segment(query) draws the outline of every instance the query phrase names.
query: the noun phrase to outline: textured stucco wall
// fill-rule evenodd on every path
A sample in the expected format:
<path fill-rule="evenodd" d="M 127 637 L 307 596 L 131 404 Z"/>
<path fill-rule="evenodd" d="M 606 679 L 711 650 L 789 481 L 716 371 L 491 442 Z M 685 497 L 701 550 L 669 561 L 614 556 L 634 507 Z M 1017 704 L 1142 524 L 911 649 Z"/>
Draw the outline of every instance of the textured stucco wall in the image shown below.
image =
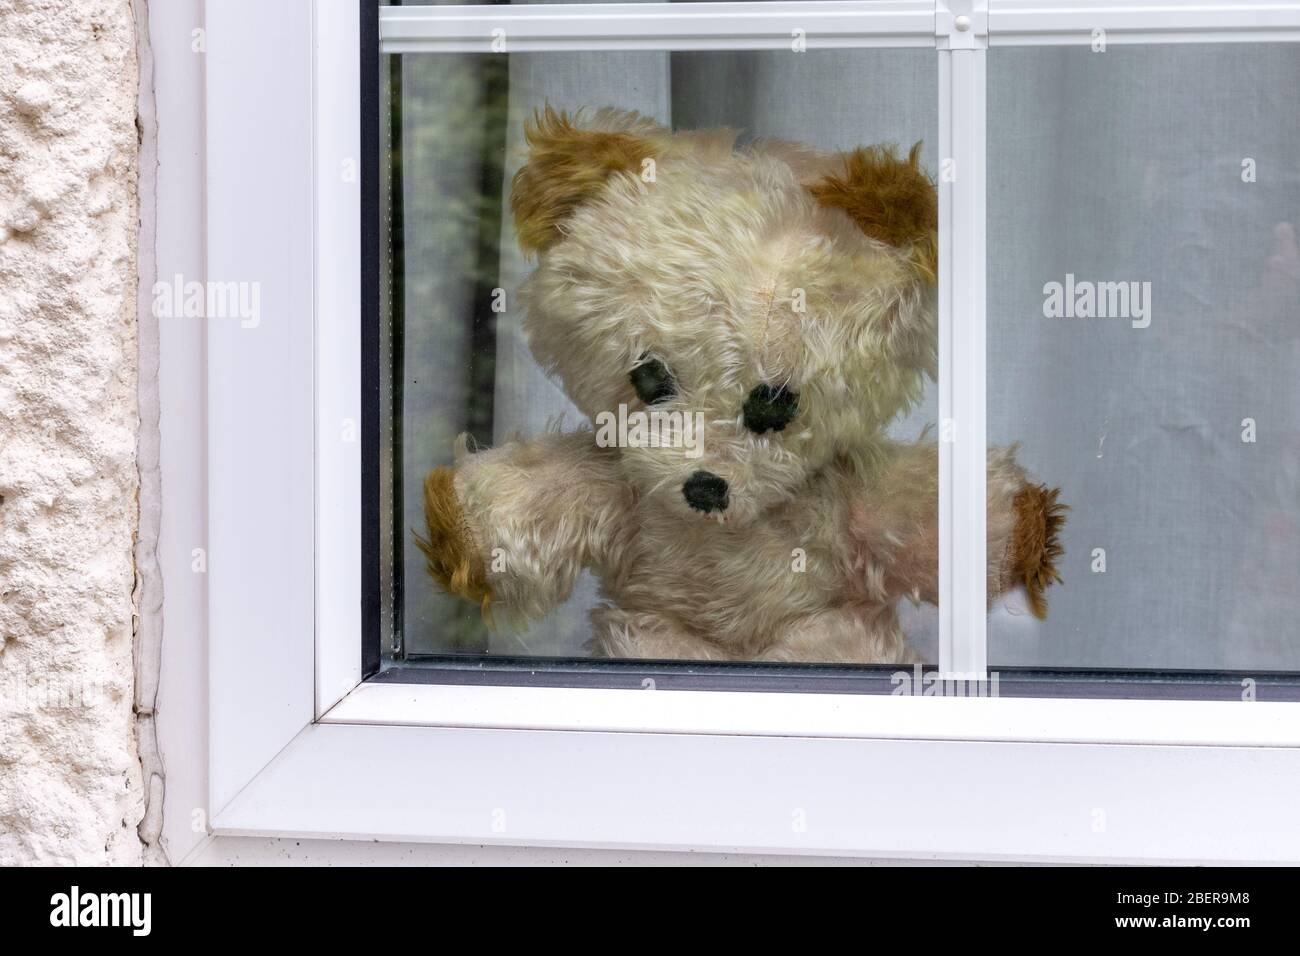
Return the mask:
<path fill-rule="evenodd" d="M 137 522 L 136 421 L 136 55 L 131 0 L 0 0 L 0 864 L 34 863 L 134 864 L 142 860 L 137 828 L 143 809 L 133 710 L 132 657 L 134 568 L 132 551 Z"/>

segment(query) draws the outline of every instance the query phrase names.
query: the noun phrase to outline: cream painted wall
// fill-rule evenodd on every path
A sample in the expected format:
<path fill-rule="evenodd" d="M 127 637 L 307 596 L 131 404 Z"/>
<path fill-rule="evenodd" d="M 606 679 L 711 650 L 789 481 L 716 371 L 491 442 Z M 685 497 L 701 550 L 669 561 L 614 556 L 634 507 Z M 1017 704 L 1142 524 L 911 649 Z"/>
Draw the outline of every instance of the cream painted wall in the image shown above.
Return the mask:
<path fill-rule="evenodd" d="M 144 814 L 141 767 L 136 748 L 133 669 L 134 545 L 138 525 L 136 245 L 137 214 L 136 37 L 131 0 L 0 0 L 0 252 L 0 864 L 140 864 L 143 850 L 136 830 Z"/>

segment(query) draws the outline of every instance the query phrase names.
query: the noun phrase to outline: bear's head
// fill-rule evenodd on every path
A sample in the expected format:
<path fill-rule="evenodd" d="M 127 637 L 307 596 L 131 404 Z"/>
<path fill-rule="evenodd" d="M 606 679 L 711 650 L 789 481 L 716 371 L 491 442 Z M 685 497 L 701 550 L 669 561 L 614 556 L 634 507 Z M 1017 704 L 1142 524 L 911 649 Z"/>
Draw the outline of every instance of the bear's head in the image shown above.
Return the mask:
<path fill-rule="evenodd" d="M 519 292 L 526 311 L 525 328 L 534 356 L 593 422 L 652 411 L 663 441 L 640 441 L 619 453 L 628 478 L 643 496 L 684 517 L 742 525 L 796 496 L 818 471 L 840 456 L 866 466 L 888 423 L 919 399 L 936 363 L 937 199 L 933 183 L 918 165 L 918 147 L 903 159 L 887 146 L 827 155 L 793 143 L 770 141 L 734 150 L 734 134 L 724 130 L 674 133 L 636 114 L 610 110 L 572 117 L 547 108 L 526 129 L 528 156 L 513 181 L 511 201 L 520 245 L 539 262 Z M 702 434 L 688 432 L 691 422 L 702 423 Z"/>

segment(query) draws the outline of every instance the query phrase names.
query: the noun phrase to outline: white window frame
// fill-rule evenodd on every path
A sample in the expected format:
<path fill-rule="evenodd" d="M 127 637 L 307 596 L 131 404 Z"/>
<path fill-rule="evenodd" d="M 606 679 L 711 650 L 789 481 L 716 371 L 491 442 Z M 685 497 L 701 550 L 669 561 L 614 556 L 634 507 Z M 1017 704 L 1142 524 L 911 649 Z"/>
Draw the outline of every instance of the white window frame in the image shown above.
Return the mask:
<path fill-rule="evenodd" d="M 1293 795 L 1300 787 L 1300 703 L 996 698 L 990 699 L 363 683 L 360 670 L 360 192 L 346 173 L 360 159 L 358 35 L 356 8 L 336 0 L 223 0 L 205 5 L 205 278 L 260 282 L 261 322 L 255 329 L 226 318 L 207 320 L 205 406 L 190 423 L 206 433 L 206 636 L 168 631 L 170 653 L 196 655 L 207 677 L 207 697 L 172 703 L 186 725 L 205 725 L 201 765 L 210 833 L 449 842 L 693 849 L 920 858 L 1175 862 L 1300 861 Z M 1094 28 L 1106 29 L 1108 43 L 1300 40 L 1300 0 L 1254 3 L 1148 0 L 1141 5 L 1030 0 L 887 0 L 866 2 L 403 8 L 385 20 L 384 43 L 407 50 L 487 50 L 493 27 L 505 26 L 508 49 L 786 49 L 796 28 L 817 47 L 923 46 L 936 49 L 940 83 L 940 154 L 955 159 L 961 176 L 941 184 L 940 417 L 963 415 L 941 457 L 941 670 L 978 675 L 985 673 L 984 508 L 984 77 L 988 44 L 1088 43 Z M 164 429 L 187 426 L 164 408 Z"/>

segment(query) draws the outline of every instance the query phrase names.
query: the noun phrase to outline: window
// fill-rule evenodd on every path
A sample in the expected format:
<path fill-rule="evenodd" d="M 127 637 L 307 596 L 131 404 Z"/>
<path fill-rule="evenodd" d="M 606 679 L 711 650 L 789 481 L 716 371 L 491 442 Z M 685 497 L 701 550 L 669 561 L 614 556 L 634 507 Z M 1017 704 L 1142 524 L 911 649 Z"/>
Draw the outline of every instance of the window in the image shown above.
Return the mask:
<path fill-rule="evenodd" d="M 1086 46 L 1018 46 L 985 54 L 983 9 L 940 55 L 921 27 L 927 4 L 760 6 L 739 31 L 721 6 L 672 7 L 677 39 L 634 27 L 670 16 L 644 7 L 575 7 L 563 42 L 546 8 L 380 7 L 379 373 L 378 520 L 378 619 L 368 624 L 385 665 L 472 666 L 510 680 L 512 659 L 636 658 L 891 665 L 916 661 L 982 677 L 987 663 L 1015 682 L 1031 667 L 1194 676 L 1185 692 L 1240 691 L 1234 671 L 1266 676 L 1297 671 L 1290 579 L 1300 557 L 1292 401 L 1280 400 L 1297 362 L 1288 320 L 1294 313 L 1294 124 L 1276 122 L 1300 61 L 1292 44 L 1130 44 L 1127 30 L 1109 39 L 1116 11 L 1095 8 Z M 937 383 L 919 367 L 898 398 L 847 362 L 812 369 L 799 352 L 774 350 L 765 326 L 744 343 L 744 318 L 758 331 L 774 299 L 793 339 L 816 340 L 832 322 L 815 267 L 795 253 L 768 269 L 762 249 L 735 247 L 728 263 L 708 244 L 727 202 L 676 237 L 647 198 L 668 193 L 640 164 L 612 176 L 645 186 L 619 209 L 602 207 L 617 188 L 587 198 L 604 212 L 546 225 L 569 244 L 552 253 L 527 232 L 539 179 L 560 190 L 564 173 L 528 133 L 549 118 L 593 150 L 601 127 L 651 123 L 663 143 L 730 127 L 736 150 L 717 163 L 738 183 L 745 158 L 771 158 L 768 138 L 818 151 L 821 176 L 841 174 L 844 154 L 860 146 L 920 142 L 921 187 L 948 200 L 940 275 L 923 281 L 924 295 L 941 288 L 946 316 L 920 333 L 946 366 Z M 609 466 L 625 527 L 605 533 L 626 539 L 616 556 L 559 546 L 558 519 L 580 524 L 583 490 L 555 485 L 547 476 L 590 467 L 578 459 L 605 438 L 622 447 Z M 454 597 L 434 578 L 450 539 L 423 548 L 427 474 L 452 462 L 458 436 L 472 449 L 507 449 L 460 458 L 457 491 L 438 499 L 465 512 L 480 589 Z M 843 435 L 817 410 L 817 378 L 850 380 L 847 402 L 873 410 Z M 790 430 L 746 428 L 749 386 L 789 400 Z M 668 411 L 702 426 L 661 436 L 667 448 L 636 448 L 635 419 L 669 425 Z M 867 453 L 848 490 L 806 503 L 838 461 Z M 614 239 L 602 226 L 648 221 L 599 268 L 574 266 Z M 698 257 L 679 275 L 656 267 L 673 243 L 699 240 Z M 680 298 L 707 317 L 696 325 L 663 295 L 669 284 L 687 284 Z M 984 536 L 997 563 L 978 575 L 968 544 Z M 971 474 L 979 435 L 991 438 L 988 476 Z M 815 194 L 817 176 L 796 168 L 793 188 Z M 1019 557 L 1007 542 L 1039 538 L 1039 554 Z M 812 513 L 834 527 L 828 536 L 809 535 Z M 741 318 L 730 338 L 710 311 Z M 940 449 L 948 445 L 947 487 L 939 494 Z M 547 443 L 555 424 L 582 445 Z M 993 597 L 987 628 L 969 609 Z M 718 346 L 710 362 L 673 357 Z M 879 354 L 897 379 L 909 362 Z M 783 391 L 756 381 L 766 363 Z M 799 441 L 829 433 L 825 453 Z M 384 679 L 432 679 L 401 668 Z M 864 282 L 858 299 L 890 294 Z M 987 294 L 987 326 L 971 295 Z M 992 481 L 985 515 L 972 507 Z M 1150 333 L 1154 297 L 1165 318 Z M 599 118 L 602 107 L 642 117 Z M 895 584 L 866 594 L 872 576 Z M 1273 437 L 1260 443 L 1259 414 Z"/>
<path fill-rule="evenodd" d="M 1289 589 L 1267 584 L 1293 567 L 1295 504 L 1286 337 L 1289 203 L 1295 198 L 1294 125 L 1269 99 L 1294 84 L 1300 4 L 1147 3 L 912 2 L 364 8 L 360 21 L 334 3 L 229 3 L 207 10 L 207 251 L 212 274 L 262 276 L 263 319 L 257 330 L 209 329 L 207 359 L 208 508 L 207 783 L 213 831 L 379 838 L 1082 860 L 1282 860 L 1300 857 L 1288 799 L 1300 774 Z M 599 661 L 574 656 L 569 626 L 546 631 L 544 661 L 511 659 L 465 610 L 419 593 L 402 495 L 456 431 L 539 424 L 541 383 L 501 325 L 474 320 L 523 275 L 501 224 L 523 110 L 553 96 L 559 106 L 634 105 L 683 130 L 723 123 L 836 150 L 886 139 L 926 141 L 920 161 L 938 182 L 937 377 L 916 418 L 952 428 L 938 447 L 938 603 L 922 655 L 944 672 L 1001 678 L 998 700 L 924 696 L 894 681 L 896 667 Z M 1025 465 L 1069 499 L 1067 582 L 1041 626 L 1014 605 L 987 610 L 989 446 L 1020 440 Z M 1051 282 L 1144 282 L 1117 318 L 1054 316 Z M 850 69 L 889 84 L 888 109 L 829 89 Z M 1162 555 L 1175 555 L 1144 602 L 1134 580 Z M 506 82 L 505 105 L 453 122 L 465 102 L 498 98 Z M 410 371 L 428 363 L 443 379 L 406 394 Z M 797 82 L 775 83 L 781 58 L 804 57 Z M 1239 565 L 1190 562 L 1209 541 Z M 1200 220 L 1182 202 L 1192 188 L 1214 197 Z M 457 212 L 441 220 L 428 214 L 421 188 Z M 504 25 L 507 51 L 492 55 L 493 30 Z M 647 396 L 672 377 L 646 371 Z M 1106 572 L 1091 571 L 1094 547 L 1106 549 Z"/>

